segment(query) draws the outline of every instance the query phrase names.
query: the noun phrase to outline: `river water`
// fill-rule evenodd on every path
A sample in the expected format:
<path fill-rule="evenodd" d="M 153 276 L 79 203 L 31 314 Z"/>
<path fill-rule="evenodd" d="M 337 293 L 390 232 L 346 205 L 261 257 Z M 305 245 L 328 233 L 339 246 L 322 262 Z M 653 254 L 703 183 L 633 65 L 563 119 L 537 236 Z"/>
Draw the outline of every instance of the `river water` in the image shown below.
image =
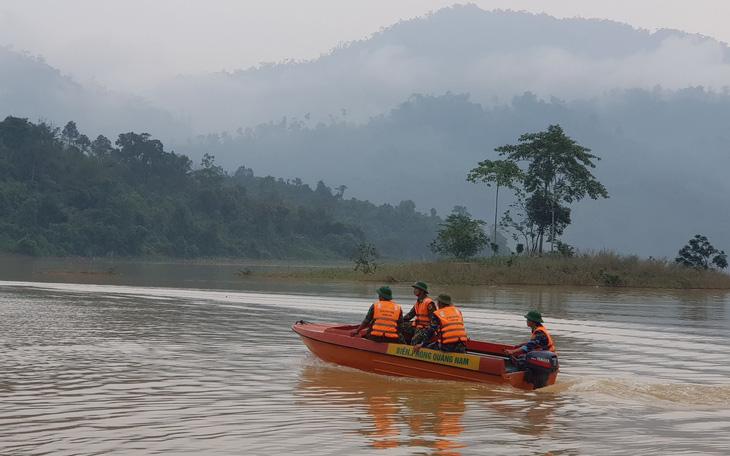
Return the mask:
<path fill-rule="evenodd" d="M 437 455 L 603 455 L 730 454 L 730 360 L 726 353 L 730 315 L 730 294 L 725 291 L 694 291 L 504 287 L 432 287 L 432 294 L 448 290 L 464 314 L 470 338 L 516 344 L 530 337 L 522 315 L 532 308 L 541 310 L 560 354 L 561 370 L 556 385 L 537 391 L 523 391 L 504 386 L 383 377 L 325 363 L 313 357 L 290 327 L 297 320 L 356 324 L 363 318 L 379 284 L 317 282 L 259 277 L 253 265 L 251 275 L 238 275 L 243 268 L 235 265 L 118 264 L 112 274 L 97 274 L 106 267 L 72 262 L 46 263 L 11 258 L 0 263 L 0 455 L 204 454 L 209 455 Z M 395 300 L 410 309 L 413 297 L 409 283 L 392 285 Z"/>

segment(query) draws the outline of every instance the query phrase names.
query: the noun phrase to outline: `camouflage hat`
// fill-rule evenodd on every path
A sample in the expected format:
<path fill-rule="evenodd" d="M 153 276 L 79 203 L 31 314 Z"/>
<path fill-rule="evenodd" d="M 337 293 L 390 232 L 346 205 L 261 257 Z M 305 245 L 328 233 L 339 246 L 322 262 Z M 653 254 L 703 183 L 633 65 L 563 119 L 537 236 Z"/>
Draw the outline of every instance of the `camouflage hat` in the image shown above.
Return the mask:
<path fill-rule="evenodd" d="M 391 300 L 392 298 L 392 292 L 389 286 L 385 285 L 380 287 L 376 290 L 378 295 L 382 298 L 387 300 Z"/>
<path fill-rule="evenodd" d="M 453 305 L 451 296 L 447 293 L 440 293 L 436 298 L 439 303 L 441 303 L 449 305 Z"/>
<path fill-rule="evenodd" d="M 529 320 L 538 323 L 543 323 L 543 319 L 542 318 L 541 313 L 536 310 L 531 310 L 523 317 Z"/>
<path fill-rule="evenodd" d="M 412 286 L 413 288 L 417 288 L 427 293 L 428 293 L 427 285 L 425 282 L 421 281 L 416 281 Z"/>

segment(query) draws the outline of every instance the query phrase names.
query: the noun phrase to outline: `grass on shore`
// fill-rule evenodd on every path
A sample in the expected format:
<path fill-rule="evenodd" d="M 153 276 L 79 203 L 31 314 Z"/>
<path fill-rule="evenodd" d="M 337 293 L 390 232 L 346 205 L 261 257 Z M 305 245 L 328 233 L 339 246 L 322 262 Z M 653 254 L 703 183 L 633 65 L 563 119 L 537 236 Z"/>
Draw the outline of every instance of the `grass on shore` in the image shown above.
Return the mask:
<path fill-rule="evenodd" d="M 579 253 L 571 257 L 553 255 L 535 256 L 517 256 L 482 259 L 467 262 L 450 260 L 379 265 L 373 274 L 364 274 L 351 268 L 339 268 L 311 271 L 302 274 L 307 277 L 324 279 L 357 280 L 390 283 L 412 282 L 418 280 L 444 285 L 477 285 L 482 286 L 505 285 L 549 285 L 606 287 L 689 289 L 730 289 L 730 274 L 711 269 L 698 269 L 683 267 L 665 259 L 640 259 L 636 256 L 622 256 L 609 252 Z"/>

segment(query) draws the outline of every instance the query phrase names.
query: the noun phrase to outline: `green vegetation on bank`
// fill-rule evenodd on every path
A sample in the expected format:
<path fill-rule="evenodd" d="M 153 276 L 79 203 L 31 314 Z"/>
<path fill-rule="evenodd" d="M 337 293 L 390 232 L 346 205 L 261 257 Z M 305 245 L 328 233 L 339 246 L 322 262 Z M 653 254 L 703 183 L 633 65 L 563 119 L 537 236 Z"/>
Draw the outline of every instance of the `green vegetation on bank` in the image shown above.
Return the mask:
<path fill-rule="evenodd" d="M 646 288 L 689 289 L 730 289 L 730 275 L 714 269 L 689 268 L 665 259 L 640 259 L 635 256 L 623 256 L 608 252 L 594 253 L 578 253 L 571 257 L 559 255 L 497 257 L 470 261 L 448 260 L 379 265 L 372 274 L 364 274 L 351 268 L 336 268 L 302 273 L 301 276 L 324 279 L 371 281 L 379 283 L 411 283 L 419 279 L 435 285 L 468 285 L 479 286 L 524 285 Z"/>
<path fill-rule="evenodd" d="M 340 186 L 334 194 L 321 180 L 314 190 L 297 179 L 292 181 L 254 176 L 253 170 L 241 166 L 232 177 L 214 163 L 214 157 L 204 152 L 200 166 L 195 167 L 187 156 L 165 151 L 163 144 L 146 133 L 124 133 L 114 142 L 100 134 L 93 142 L 70 121 L 63 129 L 43 123 L 34 124 L 23 118 L 8 117 L 0 122 L 0 252 L 34 256 L 63 256 L 141 258 L 158 257 L 184 259 L 209 258 L 291 259 L 348 259 L 361 243 L 370 243 L 393 258 L 425 258 L 441 219 L 433 212 L 429 215 L 416 212 L 413 201 L 404 201 L 396 206 L 343 199 L 346 186 Z"/>

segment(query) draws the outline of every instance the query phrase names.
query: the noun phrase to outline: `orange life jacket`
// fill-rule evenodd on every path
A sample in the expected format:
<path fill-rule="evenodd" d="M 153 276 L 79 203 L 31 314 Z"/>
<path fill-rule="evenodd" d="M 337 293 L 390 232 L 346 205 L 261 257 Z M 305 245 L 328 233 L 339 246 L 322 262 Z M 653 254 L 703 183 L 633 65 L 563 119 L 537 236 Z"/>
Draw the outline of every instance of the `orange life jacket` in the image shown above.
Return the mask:
<path fill-rule="evenodd" d="M 534 340 L 536 337 L 536 331 L 540 331 L 544 333 L 548 340 L 548 347 L 539 346 L 536 350 L 548 350 L 553 352 L 557 354 L 554 345 L 553 341 L 550 335 L 544 326 L 540 325 L 533 329 L 531 340 Z"/>
<path fill-rule="evenodd" d="M 427 328 L 430 324 L 431 319 L 428 313 L 429 306 L 433 306 L 435 309 L 435 305 L 432 299 L 428 297 L 424 297 L 422 301 L 417 301 L 414 306 L 416 313 L 416 317 L 413 322 L 412 326 L 419 328 Z"/>
<path fill-rule="evenodd" d="M 371 329 L 370 334 L 374 336 L 383 336 L 396 339 L 398 338 L 398 322 L 401 311 L 401 307 L 397 304 L 391 301 L 378 301 L 374 306 L 373 323 Z"/>
<path fill-rule="evenodd" d="M 463 322 L 463 317 L 459 309 L 452 305 L 448 305 L 435 311 L 433 314 L 437 316 L 441 323 L 440 332 L 440 337 L 441 343 L 446 344 L 455 343 L 460 341 L 464 342 L 468 341 Z"/>

